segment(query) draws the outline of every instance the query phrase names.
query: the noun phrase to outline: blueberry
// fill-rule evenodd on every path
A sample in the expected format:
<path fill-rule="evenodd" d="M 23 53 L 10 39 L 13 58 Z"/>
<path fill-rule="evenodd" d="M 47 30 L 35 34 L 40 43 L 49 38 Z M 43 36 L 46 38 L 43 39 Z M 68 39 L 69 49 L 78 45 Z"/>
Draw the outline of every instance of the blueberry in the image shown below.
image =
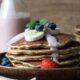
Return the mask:
<path fill-rule="evenodd" d="M 4 61 L 0 64 L 3 66 L 6 66 L 7 65 L 6 61 Z"/>
<path fill-rule="evenodd" d="M 2 61 L 2 58 L 0 58 L 0 65 Z"/>
<path fill-rule="evenodd" d="M 8 59 L 7 58 L 3 58 L 1 64 L 1 65 L 5 66 L 10 63 Z"/>
<path fill-rule="evenodd" d="M 35 28 L 35 30 L 39 31 L 43 31 L 44 26 L 42 25 L 36 25 Z"/>
<path fill-rule="evenodd" d="M 49 29 L 54 30 L 56 29 L 56 24 L 52 23 L 51 22 L 48 26 Z"/>
<path fill-rule="evenodd" d="M 10 62 L 9 61 L 9 59 L 5 57 L 5 58 L 2 59 L 2 61 Z"/>

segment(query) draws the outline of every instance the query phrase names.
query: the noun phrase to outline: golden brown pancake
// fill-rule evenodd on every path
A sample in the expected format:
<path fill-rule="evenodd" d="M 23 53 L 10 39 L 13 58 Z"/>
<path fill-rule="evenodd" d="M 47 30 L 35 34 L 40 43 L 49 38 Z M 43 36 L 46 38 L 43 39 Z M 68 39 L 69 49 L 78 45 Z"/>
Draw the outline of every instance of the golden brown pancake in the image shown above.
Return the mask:
<path fill-rule="evenodd" d="M 50 46 L 49 46 L 47 41 L 45 37 L 44 38 L 37 41 L 31 42 L 26 41 L 24 38 L 19 40 L 19 41 L 16 42 L 10 45 L 7 51 L 7 55 L 6 55 L 10 60 L 13 65 L 13 66 L 17 67 L 26 68 L 39 68 L 40 67 L 40 63 L 43 58 L 47 58 L 46 57 L 51 55 L 54 51 L 52 50 L 50 50 Z M 58 47 L 61 47 L 65 45 L 71 41 L 72 39 L 73 38 L 69 35 L 63 34 L 62 34 L 55 35 L 56 38 L 61 45 Z"/>
<path fill-rule="evenodd" d="M 26 61 L 40 61 L 44 59 L 45 58 L 51 58 L 51 55 L 38 55 L 34 56 L 24 55 L 18 55 L 10 54 L 6 54 L 7 57 L 13 59 L 13 60 Z"/>
<path fill-rule="evenodd" d="M 53 50 L 48 49 L 44 50 L 11 50 L 11 49 L 7 51 L 9 55 L 10 54 L 22 54 L 25 55 L 23 54 L 30 55 L 47 55 L 52 54 Z"/>
<path fill-rule="evenodd" d="M 15 43 L 11 44 L 10 48 L 13 49 L 21 49 L 23 50 L 30 49 L 28 50 L 33 49 L 31 50 L 36 49 L 50 49 L 50 46 L 49 46 L 47 41 L 45 37 L 37 41 L 29 42 L 24 39 L 24 38 L 20 40 Z M 72 36 L 65 34 L 59 34 L 55 36 L 60 43 L 62 45 L 58 46 L 61 47 L 65 45 L 72 40 Z"/>
<path fill-rule="evenodd" d="M 23 50 L 30 49 L 28 50 L 33 49 L 39 49 L 37 48 L 41 49 L 45 48 L 43 49 L 49 48 L 47 49 L 51 48 L 49 47 L 45 37 L 37 41 L 34 41 L 30 42 L 25 40 L 24 38 L 20 40 L 15 43 L 14 42 L 11 46 L 12 49 L 25 49 Z"/>
<path fill-rule="evenodd" d="M 13 66 L 20 68 L 30 68 L 28 69 L 39 68 L 40 67 L 41 61 L 37 61 L 33 62 L 34 61 L 28 62 L 24 62 L 16 60 L 12 60 L 10 59 L 11 62 Z"/>

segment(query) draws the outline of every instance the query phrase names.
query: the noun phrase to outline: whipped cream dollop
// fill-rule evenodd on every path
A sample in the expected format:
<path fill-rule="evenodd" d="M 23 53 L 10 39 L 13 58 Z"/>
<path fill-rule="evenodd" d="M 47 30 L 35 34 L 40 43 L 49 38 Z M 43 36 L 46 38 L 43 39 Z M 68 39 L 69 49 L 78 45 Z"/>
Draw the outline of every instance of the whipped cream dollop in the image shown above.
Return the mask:
<path fill-rule="evenodd" d="M 45 33 L 43 31 L 41 32 L 34 30 L 25 29 L 25 32 L 19 34 L 12 38 L 8 43 L 8 45 L 12 45 L 10 44 L 14 43 L 22 38 L 25 38 L 26 41 L 35 41 L 40 39 L 44 37 L 45 35 L 48 42 L 49 46 L 53 47 L 51 48 L 52 50 L 54 46 L 55 48 L 59 46 L 60 44 L 61 43 L 57 42 L 56 38 L 50 34 L 46 33 L 46 36 Z M 58 34 L 59 34 L 59 33 L 58 32 Z"/>
<path fill-rule="evenodd" d="M 55 48 L 59 46 L 61 44 L 57 41 L 56 37 L 53 36 L 47 33 L 46 34 L 46 38 L 48 42 L 48 45 L 52 47 L 53 48 Z"/>
<path fill-rule="evenodd" d="M 25 29 L 24 36 L 25 36 L 25 40 L 28 41 L 35 41 L 39 40 L 44 37 L 44 31 L 39 31 L 33 30 Z"/>
<path fill-rule="evenodd" d="M 58 55 L 59 57 L 57 50 L 59 49 L 57 49 L 60 45 L 61 44 L 57 41 L 56 37 L 55 37 L 48 33 L 46 33 L 46 37 L 48 44 L 49 45 L 51 50 L 56 51 L 52 53 L 52 58 L 54 62 L 58 63 Z"/>

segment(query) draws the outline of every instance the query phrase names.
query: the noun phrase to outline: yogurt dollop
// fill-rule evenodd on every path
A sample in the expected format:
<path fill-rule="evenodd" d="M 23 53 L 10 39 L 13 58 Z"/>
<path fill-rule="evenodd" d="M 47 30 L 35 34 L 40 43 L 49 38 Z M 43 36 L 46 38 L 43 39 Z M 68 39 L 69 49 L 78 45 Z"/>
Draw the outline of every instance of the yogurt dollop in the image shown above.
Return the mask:
<path fill-rule="evenodd" d="M 48 42 L 48 44 L 51 48 L 50 49 L 54 51 L 57 51 L 57 47 L 61 45 L 60 44 L 57 40 L 56 37 L 53 36 L 48 33 L 46 34 L 46 38 Z M 52 57 L 54 62 L 58 63 L 58 58 L 57 60 L 58 56 L 58 53 L 57 52 L 53 52 Z"/>
<path fill-rule="evenodd" d="M 48 45 L 52 47 L 53 48 L 55 48 L 59 46 L 60 44 L 55 37 L 49 34 L 46 34 L 46 38 L 48 42 Z"/>
<path fill-rule="evenodd" d="M 33 30 L 25 29 L 24 36 L 25 36 L 25 40 L 28 41 L 35 41 L 39 40 L 44 37 L 44 32 L 43 31 L 39 31 Z"/>

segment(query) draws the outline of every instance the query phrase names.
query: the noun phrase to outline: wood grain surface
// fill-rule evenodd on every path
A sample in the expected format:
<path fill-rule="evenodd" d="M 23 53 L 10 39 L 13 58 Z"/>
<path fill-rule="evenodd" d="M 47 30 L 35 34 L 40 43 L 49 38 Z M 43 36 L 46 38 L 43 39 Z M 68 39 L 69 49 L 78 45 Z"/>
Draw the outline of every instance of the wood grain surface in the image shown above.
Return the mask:
<path fill-rule="evenodd" d="M 60 27 L 61 27 L 62 31 L 65 32 L 69 33 L 73 33 L 74 29 L 75 26 L 79 24 L 80 24 L 80 0 L 15 0 L 16 6 L 16 8 L 19 12 L 20 10 L 25 11 L 29 11 L 31 13 L 31 17 L 34 18 L 45 18 L 49 20 L 50 22 L 54 22 L 55 23 Z"/>

